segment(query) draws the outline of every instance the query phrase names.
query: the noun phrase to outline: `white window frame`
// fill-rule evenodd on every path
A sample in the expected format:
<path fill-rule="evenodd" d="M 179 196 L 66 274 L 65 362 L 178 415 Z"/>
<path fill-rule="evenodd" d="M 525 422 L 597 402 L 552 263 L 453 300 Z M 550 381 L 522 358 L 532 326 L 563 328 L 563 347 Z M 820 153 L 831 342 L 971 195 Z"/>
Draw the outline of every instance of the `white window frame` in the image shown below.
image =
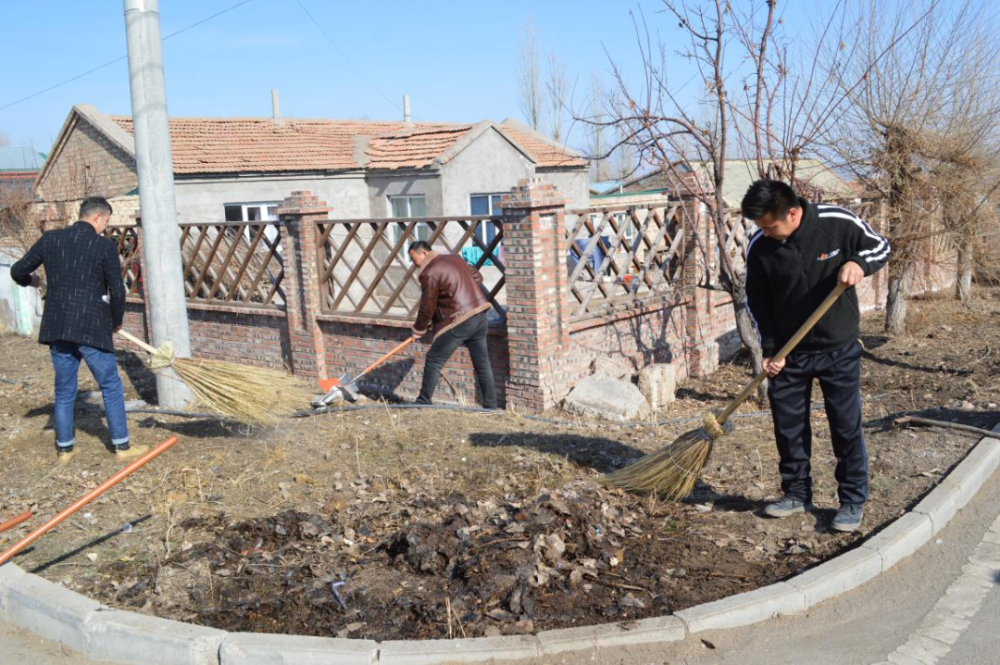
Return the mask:
<path fill-rule="evenodd" d="M 631 216 L 625 212 L 613 213 L 620 230 L 624 223 L 625 229 L 622 235 L 622 241 L 619 246 L 621 249 L 630 250 L 639 234 L 639 229 L 634 222 Z"/>
<path fill-rule="evenodd" d="M 260 212 L 261 216 L 259 220 L 252 221 L 278 221 L 277 209 L 280 205 L 281 201 L 266 201 L 264 202 L 250 202 L 246 203 L 236 202 L 224 204 L 224 209 L 239 206 L 241 209 L 241 221 L 250 221 L 249 216 L 250 209 L 257 208 Z"/>
<path fill-rule="evenodd" d="M 416 215 L 422 217 L 426 216 L 426 196 L 423 194 L 413 194 L 411 195 L 399 195 L 387 197 L 388 217 L 395 219 L 409 218 L 416 216 L 412 214 L 412 199 L 421 199 L 424 203 L 424 215 Z M 433 232 L 429 224 L 421 222 L 417 224 L 408 241 L 411 242 L 417 240 L 424 240 L 429 241 Z M 402 217 L 396 217 L 394 201 L 406 200 L 406 215 Z M 392 243 L 395 244 L 399 242 L 403 232 L 402 228 L 398 225 L 393 225 L 392 229 Z"/>
<path fill-rule="evenodd" d="M 485 198 L 487 203 L 487 210 L 486 215 L 491 216 L 499 216 L 501 213 L 499 206 L 502 200 L 503 193 L 493 192 L 487 193 L 472 193 L 469 197 L 470 204 L 469 209 L 472 215 L 472 198 Z M 494 223 L 490 222 L 485 222 L 478 226 L 476 234 L 485 247 L 489 245 L 489 231 L 492 229 L 494 237 L 498 232 Z M 502 242 L 495 250 L 499 250 Z"/>
<path fill-rule="evenodd" d="M 258 223 L 277 222 L 279 218 L 277 211 L 281 203 L 280 201 L 260 201 L 258 202 L 236 202 L 224 204 L 224 213 L 229 208 L 240 207 L 241 217 L 239 221 L 251 223 Z M 279 234 L 277 228 L 272 225 L 267 225 L 265 232 L 265 236 L 269 241 L 273 242 L 277 239 Z M 258 209 L 261 216 L 259 220 L 250 220 L 249 218 L 251 209 Z M 252 240 L 251 229 L 247 227 L 244 232 L 248 240 Z"/>

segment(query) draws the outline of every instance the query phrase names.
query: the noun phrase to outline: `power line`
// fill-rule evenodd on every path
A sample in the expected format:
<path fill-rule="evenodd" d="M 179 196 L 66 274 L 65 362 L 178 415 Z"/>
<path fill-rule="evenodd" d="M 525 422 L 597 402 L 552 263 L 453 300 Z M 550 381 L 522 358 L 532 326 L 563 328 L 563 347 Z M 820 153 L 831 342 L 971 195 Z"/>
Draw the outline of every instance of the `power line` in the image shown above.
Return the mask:
<path fill-rule="evenodd" d="M 123 55 L 51 86 L 0 107 L 0 111 L 2 111 L 37 97 L 108 67 L 119 62 L 127 59 L 127 55 Z M 163 37 L 161 41 L 165 41 L 203 24 L 240 7 L 253 0 L 243 0 L 223 10 L 169 34 Z"/>
<path fill-rule="evenodd" d="M 364 73 L 342 49 L 338 45 L 334 39 L 327 33 L 305 6 L 301 0 L 295 0 L 298 5 L 324 37 L 365 82 L 390 104 L 403 113 L 404 110 L 367 77 Z"/>

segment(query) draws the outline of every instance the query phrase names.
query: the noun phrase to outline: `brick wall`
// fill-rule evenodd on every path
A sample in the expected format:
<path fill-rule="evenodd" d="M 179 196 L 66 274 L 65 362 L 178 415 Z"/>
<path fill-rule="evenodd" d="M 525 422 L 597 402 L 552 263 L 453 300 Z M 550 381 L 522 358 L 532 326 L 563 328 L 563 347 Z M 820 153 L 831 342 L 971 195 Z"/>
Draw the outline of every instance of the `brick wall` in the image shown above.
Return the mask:
<path fill-rule="evenodd" d="M 188 314 L 192 355 L 201 358 L 221 360 L 259 367 L 291 367 L 288 335 L 284 314 L 278 311 L 263 313 L 234 307 L 227 310 L 219 306 L 206 306 L 189 304 Z M 130 298 L 127 304 L 124 325 L 126 330 L 146 340 L 150 339 L 146 307 L 144 302 Z"/>
<path fill-rule="evenodd" d="M 338 321 L 327 315 L 320 323 L 325 341 L 327 367 L 331 377 L 354 376 L 408 337 L 411 329 L 394 322 L 390 325 Z M 424 357 L 430 345 L 424 341 L 418 341 L 395 356 L 366 376 L 359 384 L 364 388 L 383 395 L 394 395 L 407 399 L 415 399 L 419 392 L 423 374 Z M 472 363 L 467 351 L 463 346 L 453 355 L 444 368 L 435 396 L 435 401 L 464 404 L 477 404 L 477 392 Z M 508 343 L 506 331 L 502 325 L 492 327 L 487 341 L 499 402 L 504 403 L 509 378 Z"/>
<path fill-rule="evenodd" d="M 66 143 L 53 163 L 47 165 L 46 174 L 37 185 L 36 194 L 43 206 L 52 205 L 63 224 L 75 220 L 80 201 L 88 196 L 121 197 L 138 187 L 135 160 L 82 118 L 78 118 L 76 127 L 67 134 Z"/>

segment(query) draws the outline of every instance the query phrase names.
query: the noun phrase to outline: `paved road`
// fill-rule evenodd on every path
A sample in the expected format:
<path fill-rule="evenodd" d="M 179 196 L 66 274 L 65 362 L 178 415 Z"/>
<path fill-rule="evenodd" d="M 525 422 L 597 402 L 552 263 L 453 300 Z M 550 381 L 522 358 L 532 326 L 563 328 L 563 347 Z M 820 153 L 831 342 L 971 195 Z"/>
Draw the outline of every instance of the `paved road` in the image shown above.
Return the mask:
<path fill-rule="evenodd" d="M 994 570 L 1000 569 L 1000 473 L 996 473 L 975 498 L 934 540 L 913 556 L 871 582 L 800 615 L 781 618 L 753 626 L 726 631 L 707 631 L 665 648 L 603 656 L 598 662 L 634 665 L 650 663 L 676 665 L 870 665 L 889 662 L 904 665 L 1000 665 L 1000 576 L 969 563 L 979 561 L 991 562 Z M 701 639 L 709 641 L 715 649 L 705 646 Z"/>
<path fill-rule="evenodd" d="M 86 658 L 69 648 L 57 643 L 37 637 L 33 633 L 4 623 L 0 623 L 0 661 L 5 665 L 96 665 L 101 661 L 94 661 Z"/>
<path fill-rule="evenodd" d="M 981 562 L 1000 570 L 1000 472 L 981 489 L 977 497 L 929 544 L 912 557 L 866 585 L 804 613 L 740 629 L 705 632 L 659 648 L 619 649 L 586 662 L 620 665 L 867 665 L 890 663 L 897 665 L 1000 665 L 1000 574 L 986 574 Z M 62 646 L 0 622 L 0 660 L 5 665 L 89 665 L 93 663 Z M 572 658 L 544 660 L 548 663 L 577 663 L 581 660 Z"/>

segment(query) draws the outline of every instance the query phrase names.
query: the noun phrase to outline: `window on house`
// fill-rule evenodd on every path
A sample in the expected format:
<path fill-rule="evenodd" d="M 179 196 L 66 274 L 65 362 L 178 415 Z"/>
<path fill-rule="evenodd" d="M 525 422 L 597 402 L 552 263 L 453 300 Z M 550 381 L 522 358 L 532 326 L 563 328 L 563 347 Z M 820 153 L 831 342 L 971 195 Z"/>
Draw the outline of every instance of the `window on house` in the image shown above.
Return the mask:
<path fill-rule="evenodd" d="M 279 202 L 257 202 L 253 203 L 232 203 L 224 205 L 225 217 L 226 222 L 276 222 L 278 218 L 277 210 L 279 206 Z M 270 224 L 265 230 L 265 236 L 269 242 L 273 242 L 279 238 L 278 228 Z M 251 241 L 256 231 L 248 227 L 243 231 L 247 241 Z M 278 253 L 282 251 L 279 246 Z"/>
<path fill-rule="evenodd" d="M 501 208 L 502 194 L 475 194 L 470 196 L 470 214 L 474 216 L 492 216 L 501 214 Z M 497 224 L 487 221 L 480 224 L 477 230 L 477 234 L 480 240 L 487 246 L 493 241 L 498 233 Z"/>
<path fill-rule="evenodd" d="M 620 247 L 624 250 L 630 250 L 638 235 L 639 229 L 635 224 L 631 216 L 624 212 L 620 213 L 613 213 L 619 229 L 624 225 L 624 230 L 622 234 L 622 241 Z"/>
<path fill-rule="evenodd" d="M 392 218 L 426 217 L 426 204 L 424 195 L 414 196 L 389 196 L 390 214 Z M 418 240 L 430 241 L 432 230 L 428 223 L 417 223 L 407 242 Z M 398 243 L 405 229 L 405 225 L 394 225 L 392 238 L 393 244 Z"/>
<path fill-rule="evenodd" d="M 278 217 L 277 213 L 279 202 L 264 202 L 262 203 L 237 203 L 225 204 L 225 220 L 231 222 L 236 222 L 277 221 Z"/>

